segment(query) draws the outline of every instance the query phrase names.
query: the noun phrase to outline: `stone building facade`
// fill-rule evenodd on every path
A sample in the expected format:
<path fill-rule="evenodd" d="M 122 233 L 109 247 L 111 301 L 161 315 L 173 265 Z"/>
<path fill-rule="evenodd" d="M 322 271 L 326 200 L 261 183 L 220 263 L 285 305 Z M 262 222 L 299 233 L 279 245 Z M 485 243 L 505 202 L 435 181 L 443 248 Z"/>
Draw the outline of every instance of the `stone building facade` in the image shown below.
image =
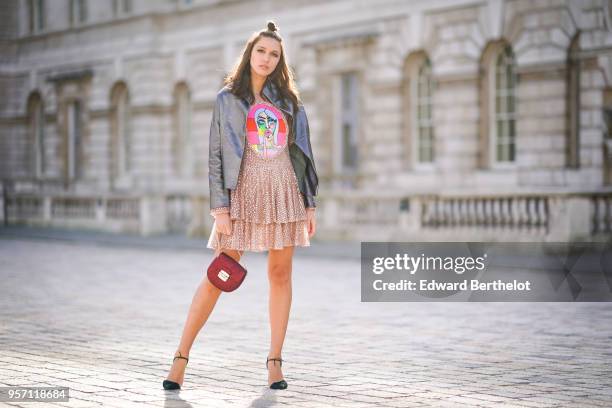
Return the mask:
<path fill-rule="evenodd" d="M 612 226 L 612 3 L 599 0 L 397 0 L 363 1 L 119 0 L 10 0 L 0 3 L 0 51 L 0 176 L 3 185 L 2 216 L 6 224 L 21 223 L 152 233 L 172 231 L 206 235 L 213 221 L 208 214 L 208 134 L 213 105 L 223 77 L 241 55 L 246 38 L 272 18 L 278 24 L 307 111 L 320 185 L 317 200 L 318 238 L 369 240 L 486 240 L 553 241 L 608 239 Z"/>

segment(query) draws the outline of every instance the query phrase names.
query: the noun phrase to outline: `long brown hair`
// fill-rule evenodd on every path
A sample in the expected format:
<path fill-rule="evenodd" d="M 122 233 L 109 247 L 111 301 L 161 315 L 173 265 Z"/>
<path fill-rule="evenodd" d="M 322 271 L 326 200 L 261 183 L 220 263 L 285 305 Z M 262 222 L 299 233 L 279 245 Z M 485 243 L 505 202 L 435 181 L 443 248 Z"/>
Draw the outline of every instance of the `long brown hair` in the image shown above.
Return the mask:
<path fill-rule="evenodd" d="M 270 81 L 275 85 L 283 99 L 289 99 L 293 105 L 292 107 L 294 115 L 297 111 L 299 99 L 299 94 L 294 79 L 294 74 L 292 70 L 286 62 L 285 53 L 282 37 L 278 33 L 276 24 L 272 21 L 268 21 L 266 29 L 253 33 L 245 45 L 242 55 L 232 70 L 224 79 L 224 85 L 230 85 L 232 94 L 247 100 L 251 103 L 255 101 L 251 86 L 251 72 L 250 59 L 252 51 L 254 47 L 261 37 L 268 37 L 279 41 L 281 49 L 280 58 L 275 70 L 266 78 L 266 83 Z"/>

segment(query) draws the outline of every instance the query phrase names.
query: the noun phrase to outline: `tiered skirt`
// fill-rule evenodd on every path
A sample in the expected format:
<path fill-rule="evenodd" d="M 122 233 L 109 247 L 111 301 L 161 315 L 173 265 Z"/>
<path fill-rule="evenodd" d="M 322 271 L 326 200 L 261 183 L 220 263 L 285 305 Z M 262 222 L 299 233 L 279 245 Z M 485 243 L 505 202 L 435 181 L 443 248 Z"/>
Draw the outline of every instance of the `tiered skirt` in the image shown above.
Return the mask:
<path fill-rule="evenodd" d="M 230 190 L 230 216 L 233 230 L 230 235 L 220 234 L 219 237 L 222 249 L 259 252 L 271 249 L 281 249 L 287 246 L 310 246 L 307 228 L 307 216 L 302 194 L 299 190 L 296 177 L 291 162 L 287 145 L 273 158 L 264 158 L 246 146 L 237 183 L 236 190 Z M 206 247 L 217 250 L 216 226 L 215 222 Z"/>

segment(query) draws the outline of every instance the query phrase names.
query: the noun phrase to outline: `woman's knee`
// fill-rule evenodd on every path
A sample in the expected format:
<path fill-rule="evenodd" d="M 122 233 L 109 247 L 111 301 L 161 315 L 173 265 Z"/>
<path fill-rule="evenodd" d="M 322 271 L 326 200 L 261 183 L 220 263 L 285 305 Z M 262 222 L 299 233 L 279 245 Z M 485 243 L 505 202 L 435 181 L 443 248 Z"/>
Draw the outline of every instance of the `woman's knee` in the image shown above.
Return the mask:
<path fill-rule="evenodd" d="M 268 272 L 270 283 L 277 284 L 288 284 L 291 279 L 291 263 L 283 262 L 274 262 L 269 264 Z"/>

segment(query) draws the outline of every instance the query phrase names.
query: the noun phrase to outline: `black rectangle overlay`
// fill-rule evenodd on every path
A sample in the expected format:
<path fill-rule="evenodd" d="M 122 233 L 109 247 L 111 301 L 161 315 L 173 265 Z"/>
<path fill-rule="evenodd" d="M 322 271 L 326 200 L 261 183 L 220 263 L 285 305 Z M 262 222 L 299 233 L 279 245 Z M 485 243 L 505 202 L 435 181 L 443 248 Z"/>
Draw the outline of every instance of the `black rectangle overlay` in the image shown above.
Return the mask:
<path fill-rule="evenodd" d="M 608 243 L 548 243 L 423 242 L 415 243 L 387 242 L 361 242 L 361 298 L 363 302 L 397 301 L 522 302 L 603 302 L 612 301 L 612 245 Z"/>

